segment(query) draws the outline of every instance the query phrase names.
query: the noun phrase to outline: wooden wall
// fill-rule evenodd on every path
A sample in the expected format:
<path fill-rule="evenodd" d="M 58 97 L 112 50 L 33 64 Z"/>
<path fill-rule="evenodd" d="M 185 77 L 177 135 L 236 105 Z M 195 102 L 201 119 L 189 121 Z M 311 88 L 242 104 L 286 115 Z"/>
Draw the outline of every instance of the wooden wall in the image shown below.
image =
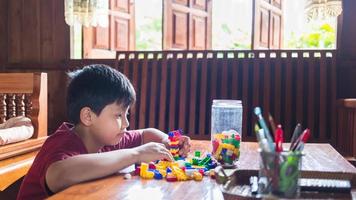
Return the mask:
<path fill-rule="evenodd" d="M 64 1 L 46 0 L 1 0 L 0 13 L 1 13 L 0 28 L 1 32 L 0 45 L 2 50 L 1 57 L 1 63 L 12 64 L 57 64 L 62 61 L 69 58 L 70 49 L 69 36 L 69 28 L 64 21 Z M 41 68 L 41 66 L 36 67 Z"/>

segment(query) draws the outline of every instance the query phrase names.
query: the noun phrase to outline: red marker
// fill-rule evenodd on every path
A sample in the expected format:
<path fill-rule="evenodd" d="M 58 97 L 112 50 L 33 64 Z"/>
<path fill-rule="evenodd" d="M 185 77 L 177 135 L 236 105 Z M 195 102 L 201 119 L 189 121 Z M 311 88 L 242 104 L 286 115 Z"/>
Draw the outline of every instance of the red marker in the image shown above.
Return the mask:
<path fill-rule="evenodd" d="M 298 151 L 302 151 L 304 147 L 305 142 L 306 143 L 309 138 L 311 134 L 309 129 L 306 129 L 298 139 L 294 146 L 293 151 L 297 150 Z"/>
<path fill-rule="evenodd" d="M 275 133 L 275 146 L 276 152 L 282 152 L 283 150 L 282 143 L 283 145 L 284 140 L 282 126 L 280 125 L 278 125 Z"/>

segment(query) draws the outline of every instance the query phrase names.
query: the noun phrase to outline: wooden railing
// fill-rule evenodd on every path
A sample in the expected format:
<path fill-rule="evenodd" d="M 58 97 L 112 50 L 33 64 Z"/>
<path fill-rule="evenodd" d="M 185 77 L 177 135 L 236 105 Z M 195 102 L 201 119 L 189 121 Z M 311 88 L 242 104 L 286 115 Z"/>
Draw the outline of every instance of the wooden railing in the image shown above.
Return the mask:
<path fill-rule="evenodd" d="M 312 129 L 312 141 L 329 142 L 335 141 L 335 122 L 336 78 L 336 51 L 294 51 L 280 50 L 270 51 L 174 51 L 152 52 L 118 52 L 116 65 L 133 83 L 137 91 L 138 97 L 137 103 L 130 115 L 130 128 L 156 127 L 165 131 L 180 128 L 192 138 L 205 139 L 210 139 L 210 118 L 212 99 L 239 99 L 243 101 L 244 114 L 243 125 L 243 140 L 254 140 L 253 125 L 255 121 L 252 111 L 255 106 L 261 106 L 266 117 L 269 112 L 275 117 L 275 121 L 283 125 L 288 140 L 296 123 L 300 122 L 303 126 Z"/>

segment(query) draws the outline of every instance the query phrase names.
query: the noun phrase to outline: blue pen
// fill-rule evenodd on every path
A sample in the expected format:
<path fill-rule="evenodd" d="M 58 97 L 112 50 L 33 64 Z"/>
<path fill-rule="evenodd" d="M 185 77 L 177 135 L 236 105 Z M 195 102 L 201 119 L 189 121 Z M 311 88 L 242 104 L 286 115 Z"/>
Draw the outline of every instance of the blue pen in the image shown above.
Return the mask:
<path fill-rule="evenodd" d="M 269 144 L 271 150 L 274 151 L 275 151 L 275 146 L 273 144 L 273 140 L 271 136 L 268 128 L 264 119 L 263 120 L 262 112 L 260 107 L 255 107 L 254 112 L 257 117 L 258 117 L 258 121 L 263 130 L 264 130 L 264 134 Z"/>

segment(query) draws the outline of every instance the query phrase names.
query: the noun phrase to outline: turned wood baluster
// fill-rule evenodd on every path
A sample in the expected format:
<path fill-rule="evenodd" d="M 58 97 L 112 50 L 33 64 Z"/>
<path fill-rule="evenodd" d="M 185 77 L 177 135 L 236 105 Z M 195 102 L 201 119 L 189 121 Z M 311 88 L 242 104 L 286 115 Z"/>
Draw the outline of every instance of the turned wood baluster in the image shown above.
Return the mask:
<path fill-rule="evenodd" d="M 8 95 L 4 94 L 0 94 L 0 123 L 4 123 L 6 120 L 7 113 L 6 100 L 6 96 Z"/>
<path fill-rule="evenodd" d="M 16 97 L 16 106 L 17 116 L 25 116 L 25 102 L 24 104 L 25 95 L 23 94 L 17 94 Z"/>
<path fill-rule="evenodd" d="M 25 102 L 24 100 L 25 104 L 25 114 L 28 118 L 29 117 L 32 109 L 32 107 L 31 94 L 26 94 L 25 97 Z"/>
<path fill-rule="evenodd" d="M 7 103 L 7 119 L 14 117 L 16 117 L 16 108 L 15 99 L 16 95 L 14 94 L 8 94 Z"/>

